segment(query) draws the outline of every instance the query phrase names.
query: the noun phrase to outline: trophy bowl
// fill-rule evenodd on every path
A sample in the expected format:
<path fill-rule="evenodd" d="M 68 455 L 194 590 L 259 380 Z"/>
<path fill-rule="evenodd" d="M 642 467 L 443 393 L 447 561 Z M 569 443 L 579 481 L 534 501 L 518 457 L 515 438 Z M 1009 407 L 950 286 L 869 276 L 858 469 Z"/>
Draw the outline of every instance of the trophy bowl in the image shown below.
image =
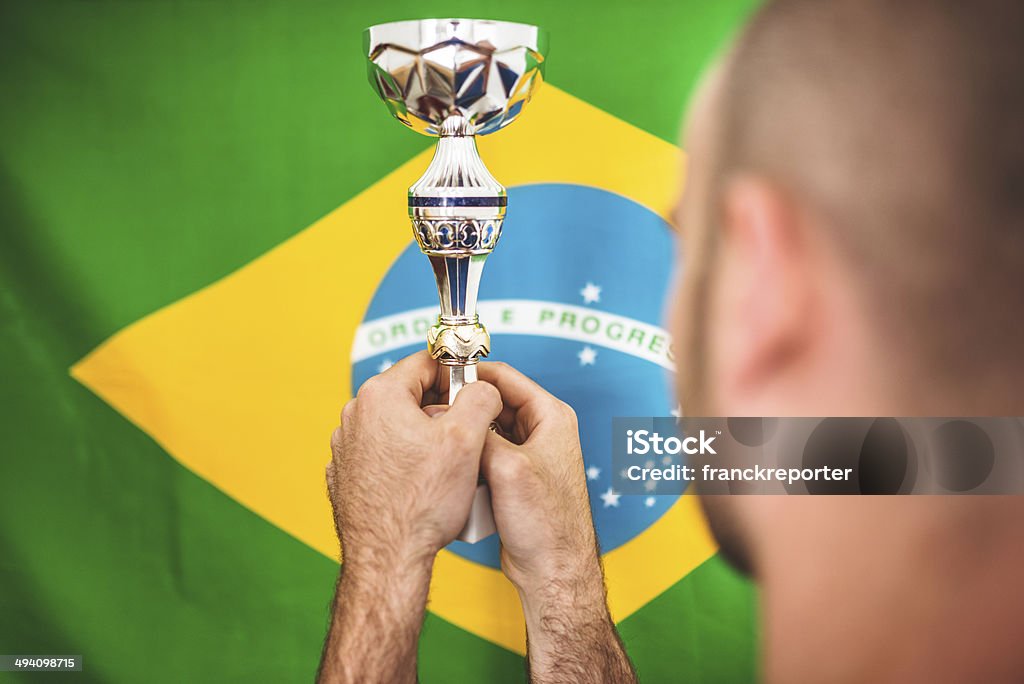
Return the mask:
<path fill-rule="evenodd" d="M 425 19 L 389 23 L 371 27 L 364 32 L 364 45 L 370 82 L 396 118 L 415 130 L 426 135 L 441 135 L 443 122 L 454 114 L 464 119 L 473 135 L 486 135 L 506 126 L 516 118 L 543 77 L 546 34 L 537 27 L 525 24 L 477 19 Z"/>

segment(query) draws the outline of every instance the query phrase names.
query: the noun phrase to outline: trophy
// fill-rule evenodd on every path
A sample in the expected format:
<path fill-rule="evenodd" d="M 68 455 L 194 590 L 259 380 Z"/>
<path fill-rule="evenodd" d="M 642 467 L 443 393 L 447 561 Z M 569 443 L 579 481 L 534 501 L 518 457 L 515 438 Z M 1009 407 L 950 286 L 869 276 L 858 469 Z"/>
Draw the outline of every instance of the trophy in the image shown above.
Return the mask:
<path fill-rule="evenodd" d="M 546 38 L 538 27 L 516 23 L 467 19 L 425 19 L 376 25 L 363 32 L 369 80 L 394 117 L 417 132 L 438 138 L 435 154 L 425 173 L 408 190 L 408 210 L 415 238 L 433 268 L 440 302 L 440 316 L 426 337 L 429 354 L 448 371 L 449 405 L 466 384 L 477 380 L 476 363 L 490 352 L 490 337 L 477 316 L 477 297 L 483 266 L 501 233 L 507 202 L 506 189 L 489 173 L 478 153 L 475 137 L 496 132 L 516 119 L 542 80 Z M 476 491 L 469 517 L 459 539 L 473 544 L 495 532 L 488 487 L 481 481 Z"/>

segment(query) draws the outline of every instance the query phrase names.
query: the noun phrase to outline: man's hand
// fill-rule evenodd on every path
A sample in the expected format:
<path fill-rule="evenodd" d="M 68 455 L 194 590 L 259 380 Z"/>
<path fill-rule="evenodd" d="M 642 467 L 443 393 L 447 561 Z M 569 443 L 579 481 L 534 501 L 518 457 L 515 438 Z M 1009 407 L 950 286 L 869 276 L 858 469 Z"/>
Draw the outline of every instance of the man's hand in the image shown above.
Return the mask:
<path fill-rule="evenodd" d="M 421 351 L 364 383 L 356 397 L 343 408 L 341 424 L 332 437 L 333 458 L 327 469 L 328 487 L 344 558 L 319 678 L 320 682 L 416 681 L 416 647 L 424 612 L 433 560 L 438 550 L 453 540 L 467 520 L 477 482 L 480 455 L 491 423 L 502 408 L 496 388 L 480 381 L 463 388 L 450 408 L 427 406 L 437 377 L 437 363 Z"/>
<path fill-rule="evenodd" d="M 575 412 L 522 374 L 503 364 L 483 363 L 478 370 L 481 378 L 497 387 L 505 405 L 498 420 L 509 440 L 490 432 L 485 443 L 481 469 L 490 486 L 495 519 L 502 544 L 502 568 L 518 590 L 526 616 L 531 682 L 635 682 L 635 676 L 608 613 L 603 577 L 587 491 Z"/>
<path fill-rule="evenodd" d="M 391 369 L 366 381 L 342 412 L 341 424 L 332 437 L 333 459 L 328 467 L 328 485 L 346 566 L 379 565 L 381 561 L 430 559 L 444 546 L 453 541 L 466 522 L 477 483 L 480 455 L 489 426 L 501 410 L 501 400 L 495 388 L 486 383 L 473 383 L 465 387 L 448 410 L 437 407 L 421 408 L 421 403 L 436 383 L 438 364 L 424 351 L 398 362 Z"/>

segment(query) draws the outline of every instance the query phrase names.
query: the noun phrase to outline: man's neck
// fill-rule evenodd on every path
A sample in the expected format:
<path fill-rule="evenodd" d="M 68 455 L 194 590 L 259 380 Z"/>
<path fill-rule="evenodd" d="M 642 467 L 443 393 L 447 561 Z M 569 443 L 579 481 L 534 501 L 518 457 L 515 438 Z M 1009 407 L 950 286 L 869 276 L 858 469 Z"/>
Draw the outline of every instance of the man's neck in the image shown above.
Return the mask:
<path fill-rule="evenodd" d="M 1024 595 L 1019 584 L 1024 561 L 1024 542 L 1019 527 L 1024 517 L 1024 497 L 860 497 L 841 500 L 807 497 L 794 501 L 786 514 L 799 516 L 801 523 L 776 527 L 788 531 L 766 545 L 759 563 L 763 604 L 765 680 L 769 682 L 925 682 L 950 681 L 1024 682 L 1024 656 L 1018 642 L 1024 631 Z"/>

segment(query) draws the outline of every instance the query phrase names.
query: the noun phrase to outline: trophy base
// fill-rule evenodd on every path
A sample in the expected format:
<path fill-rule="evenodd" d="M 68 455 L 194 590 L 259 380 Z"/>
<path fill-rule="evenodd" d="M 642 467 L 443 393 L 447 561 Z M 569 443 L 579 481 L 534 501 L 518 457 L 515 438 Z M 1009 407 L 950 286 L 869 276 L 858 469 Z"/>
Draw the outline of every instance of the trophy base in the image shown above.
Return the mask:
<path fill-rule="evenodd" d="M 478 483 L 467 522 L 457 538 L 457 540 L 473 544 L 497 532 L 491 505 L 489 488 L 486 483 Z"/>

